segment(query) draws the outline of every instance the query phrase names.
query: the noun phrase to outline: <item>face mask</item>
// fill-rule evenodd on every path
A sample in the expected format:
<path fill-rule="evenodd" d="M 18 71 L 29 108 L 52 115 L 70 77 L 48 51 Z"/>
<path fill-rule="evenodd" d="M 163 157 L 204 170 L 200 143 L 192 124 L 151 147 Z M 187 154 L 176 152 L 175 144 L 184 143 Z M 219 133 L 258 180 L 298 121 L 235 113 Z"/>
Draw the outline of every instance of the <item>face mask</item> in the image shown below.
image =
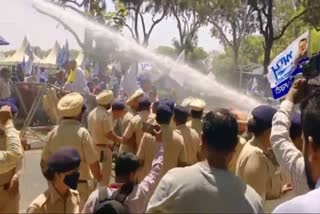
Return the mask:
<path fill-rule="evenodd" d="M 79 172 L 75 172 L 69 175 L 66 175 L 64 179 L 64 183 L 70 188 L 74 190 L 76 190 L 78 185 L 78 181 L 80 174 Z"/>

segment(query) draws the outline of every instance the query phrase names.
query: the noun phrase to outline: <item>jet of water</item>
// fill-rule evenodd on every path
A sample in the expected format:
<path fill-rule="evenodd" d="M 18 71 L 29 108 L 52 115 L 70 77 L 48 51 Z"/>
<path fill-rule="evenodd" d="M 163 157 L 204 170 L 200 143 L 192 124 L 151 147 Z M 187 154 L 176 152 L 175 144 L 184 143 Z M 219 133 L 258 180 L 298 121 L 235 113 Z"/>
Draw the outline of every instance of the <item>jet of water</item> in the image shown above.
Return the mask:
<path fill-rule="evenodd" d="M 196 90 L 203 93 L 209 95 L 220 97 L 229 102 L 232 106 L 236 106 L 244 110 L 250 110 L 260 104 L 258 101 L 234 90 L 211 79 L 202 73 L 184 64 L 181 64 L 176 62 L 170 58 L 158 54 L 150 50 L 139 45 L 134 41 L 123 36 L 118 33 L 111 30 L 100 24 L 93 22 L 78 14 L 73 13 L 45 0 L 33 0 L 33 7 L 40 12 L 45 12 L 62 20 L 70 26 L 76 26 L 88 29 L 100 38 L 105 39 L 106 43 L 111 41 L 116 44 L 121 51 L 125 51 L 129 55 L 138 61 L 143 60 L 156 64 L 163 72 L 168 71 L 172 72 L 170 76 L 182 80 Z"/>

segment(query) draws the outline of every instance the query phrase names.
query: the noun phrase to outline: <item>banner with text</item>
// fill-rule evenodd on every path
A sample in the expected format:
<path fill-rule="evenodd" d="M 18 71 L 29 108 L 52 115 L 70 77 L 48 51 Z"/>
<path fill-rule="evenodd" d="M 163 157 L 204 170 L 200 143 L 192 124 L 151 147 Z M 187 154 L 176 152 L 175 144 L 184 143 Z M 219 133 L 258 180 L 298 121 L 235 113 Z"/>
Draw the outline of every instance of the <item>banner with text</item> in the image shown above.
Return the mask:
<path fill-rule="evenodd" d="M 287 94 L 291 86 L 295 76 L 300 73 L 302 73 L 302 64 L 308 61 L 308 57 L 309 35 L 309 31 L 299 37 L 295 40 L 281 53 L 272 61 L 268 67 L 268 72 L 267 77 L 271 87 L 274 99 L 279 99 Z"/>

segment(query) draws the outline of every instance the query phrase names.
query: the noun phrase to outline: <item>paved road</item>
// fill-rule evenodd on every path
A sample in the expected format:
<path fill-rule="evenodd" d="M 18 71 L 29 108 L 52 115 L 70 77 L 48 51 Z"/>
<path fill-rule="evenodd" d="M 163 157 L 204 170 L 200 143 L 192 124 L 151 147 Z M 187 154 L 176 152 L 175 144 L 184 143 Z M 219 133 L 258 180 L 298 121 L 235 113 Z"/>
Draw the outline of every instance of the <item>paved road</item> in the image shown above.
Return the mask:
<path fill-rule="evenodd" d="M 26 151 L 25 154 L 24 167 L 24 171 L 22 176 L 20 180 L 20 190 L 21 194 L 20 205 L 20 209 L 21 213 L 25 213 L 25 211 L 29 204 L 40 194 L 45 191 L 47 186 L 46 181 L 43 176 L 41 172 L 40 165 L 41 150 L 32 150 L 30 151 Z"/>

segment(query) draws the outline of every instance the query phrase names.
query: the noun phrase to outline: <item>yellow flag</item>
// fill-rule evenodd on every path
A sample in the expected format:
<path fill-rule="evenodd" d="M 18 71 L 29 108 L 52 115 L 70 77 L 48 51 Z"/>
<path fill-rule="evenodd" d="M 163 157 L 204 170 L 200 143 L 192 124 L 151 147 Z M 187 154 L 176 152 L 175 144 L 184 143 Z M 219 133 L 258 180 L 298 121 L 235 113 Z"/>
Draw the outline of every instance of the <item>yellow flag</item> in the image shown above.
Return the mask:
<path fill-rule="evenodd" d="M 71 70 L 67 79 L 67 83 L 70 83 L 74 81 L 76 76 L 76 72 L 73 70 Z"/>

